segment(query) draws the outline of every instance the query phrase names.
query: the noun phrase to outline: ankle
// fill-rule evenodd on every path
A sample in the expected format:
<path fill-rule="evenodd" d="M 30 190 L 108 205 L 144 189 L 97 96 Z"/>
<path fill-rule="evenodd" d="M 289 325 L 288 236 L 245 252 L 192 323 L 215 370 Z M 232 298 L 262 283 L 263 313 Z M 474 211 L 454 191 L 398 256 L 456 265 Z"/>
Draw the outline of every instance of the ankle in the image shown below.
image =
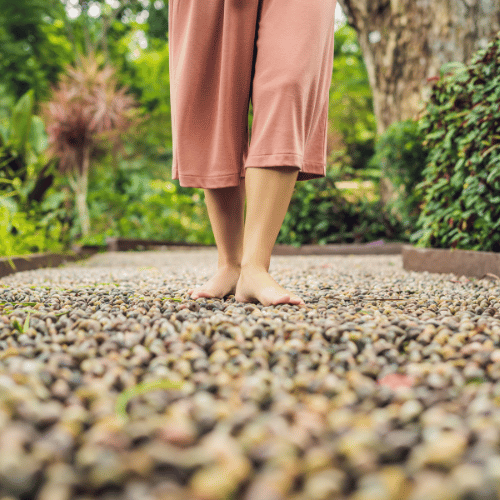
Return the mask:
<path fill-rule="evenodd" d="M 241 263 L 227 262 L 225 263 L 219 263 L 218 266 L 218 270 L 228 271 L 235 270 L 241 270 Z"/>
<path fill-rule="evenodd" d="M 258 272 L 268 272 L 268 269 L 264 264 L 252 262 L 241 263 L 241 273 L 245 272 L 245 273 L 249 272 L 253 273 Z"/>

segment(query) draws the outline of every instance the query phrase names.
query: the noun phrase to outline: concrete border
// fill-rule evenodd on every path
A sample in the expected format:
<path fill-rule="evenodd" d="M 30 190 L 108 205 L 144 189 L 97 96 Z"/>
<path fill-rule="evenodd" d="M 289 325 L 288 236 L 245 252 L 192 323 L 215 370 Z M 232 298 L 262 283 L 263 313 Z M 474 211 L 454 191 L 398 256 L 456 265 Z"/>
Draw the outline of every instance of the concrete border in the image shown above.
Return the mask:
<path fill-rule="evenodd" d="M 422 272 L 426 271 L 430 273 L 450 273 L 460 276 L 483 278 L 489 275 L 496 277 L 500 276 L 500 253 L 479 251 L 447 249 L 439 249 L 417 248 L 410 245 L 404 245 L 402 254 L 403 258 L 403 267 L 405 270 Z"/>
<path fill-rule="evenodd" d="M 152 249 L 158 247 L 173 247 L 196 248 L 215 248 L 215 245 L 202 245 L 194 243 L 163 241 L 140 239 L 136 239 L 113 237 L 109 237 L 106 239 L 107 251 L 119 251 L 142 250 Z"/>
<path fill-rule="evenodd" d="M 386 243 L 381 240 L 372 243 L 364 244 L 342 244 L 320 245 L 304 245 L 300 247 L 295 247 L 291 245 L 275 245 L 272 255 L 289 255 L 293 256 L 308 255 L 401 255 L 404 243 Z M 123 251 L 143 249 L 151 249 L 157 247 L 162 247 L 166 249 L 189 249 L 216 248 L 215 245 L 202 245 L 190 243 L 186 243 L 119 238 L 109 238 L 106 240 L 108 251 Z"/>
<path fill-rule="evenodd" d="M 17 272 L 33 270 L 41 268 L 55 267 L 68 262 L 72 262 L 86 258 L 98 252 L 95 249 L 83 247 L 77 247 L 76 251 L 68 254 L 44 253 L 32 254 L 21 256 L 4 257 L 0 258 L 0 278 L 13 274 Z"/>
<path fill-rule="evenodd" d="M 307 255 L 370 255 L 401 255 L 404 243 L 369 243 L 367 244 L 342 244 L 320 245 L 304 245 L 298 248 L 290 245 L 275 245 L 272 255 L 290 255 L 294 256 Z"/>

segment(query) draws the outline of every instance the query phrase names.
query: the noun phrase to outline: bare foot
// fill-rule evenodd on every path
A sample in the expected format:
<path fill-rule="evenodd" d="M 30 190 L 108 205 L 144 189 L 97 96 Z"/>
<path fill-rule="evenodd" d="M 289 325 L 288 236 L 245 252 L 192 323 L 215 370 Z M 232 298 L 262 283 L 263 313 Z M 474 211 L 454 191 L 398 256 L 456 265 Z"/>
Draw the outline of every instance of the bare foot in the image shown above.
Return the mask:
<path fill-rule="evenodd" d="M 201 297 L 210 298 L 222 298 L 227 295 L 234 294 L 240 273 L 240 267 L 224 267 L 218 269 L 216 273 L 208 282 L 201 286 L 194 289 L 192 288 L 188 290 L 188 292 L 194 300 Z"/>
<path fill-rule="evenodd" d="M 278 284 L 265 270 L 261 268 L 248 266 L 243 268 L 236 286 L 235 300 L 239 302 L 251 302 L 256 300 L 265 306 L 281 304 L 305 305 L 304 301 L 299 297 L 289 292 Z"/>

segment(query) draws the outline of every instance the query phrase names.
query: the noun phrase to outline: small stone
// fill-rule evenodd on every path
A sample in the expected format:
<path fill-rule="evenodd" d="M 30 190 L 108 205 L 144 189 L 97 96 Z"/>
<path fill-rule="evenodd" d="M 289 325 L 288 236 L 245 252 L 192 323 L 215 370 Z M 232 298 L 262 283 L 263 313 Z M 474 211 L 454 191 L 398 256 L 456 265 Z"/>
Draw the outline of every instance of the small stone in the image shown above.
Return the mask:
<path fill-rule="evenodd" d="M 417 400 L 407 400 L 401 407 L 399 413 L 399 418 L 403 423 L 407 423 L 411 421 L 420 415 L 424 409 L 423 405 Z"/>
<path fill-rule="evenodd" d="M 467 463 L 463 463 L 455 467 L 451 473 L 450 480 L 455 483 L 458 490 L 463 497 L 469 496 L 476 497 L 480 497 L 483 492 L 484 495 L 486 486 L 484 480 L 483 467 Z"/>
<path fill-rule="evenodd" d="M 186 417 L 179 417 L 174 420 L 167 423 L 158 429 L 157 435 L 159 439 L 168 443 L 183 447 L 189 446 L 195 443 L 198 433 L 194 423 Z"/>
<path fill-rule="evenodd" d="M 51 391 L 54 396 L 60 400 L 65 400 L 69 395 L 71 390 L 68 383 L 63 379 L 59 379 L 51 386 Z"/>
<path fill-rule="evenodd" d="M 454 431 L 443 432 L 438 435 L 432 441 L 419 445 L 414 449 L 410 458 L 410 462 L 413 467 L 418 468 L 426 466 L 435 466 L 449 469 L 455 466 L 461 459 L 465 451 L 467 444 L 467 438 L 463 433 Z"/>
<path fill-rule="evenodd" d="M 230 358 L 229 354 L 225 351 L 221 349 L 216 349 L 210 356 L 208 360 L 210 363 L 219 364 L 223 364 L 227 362 Z"/>
<path fill-rule="evenodd" d="M 128 451 L 124 458 L 124 466 L 127 470 L 129 474 L 133 474 L 142 477 L 146 478 L 150 476 L 153 471 L 156 464 L 153 459 L 146 451 L 142 449 Z"/>
<path fill-rule="evenodd" d="M 458 498 L 458 492 L 454 484 L 442 473 L 428 470 L 424 470 L 416 473 L 414 477 L 412 490 L 408 498 L 410 500 L 453 500 Z"/>
<path fill-rule="evenodd" d="M 313 473 L 329 468 L 332 464 L 332 454 L 326 449 L 322 447 L 314 447 L 307 450 L 303 458 L 304 464 L 304 471 L 308 474 Z"/>
<path fill-rule="evenodd" d="M 37 499 L 44 500 L 70 500 L 72 497 L 72 490 L 71 486 L 63 484 L 56 484 L 48 483 L 43 486 L 37 496 Z"/>
<path fill-rule="evenodd" d="M 266 468 L 255 476 L 244 495 L 243 500 L 286 500 L 292 489 L 295 476 L 297 472 L 294 468 Z"/>
<path fill-rule="evenodd" d="M 224 500 L 234 494 L 238 488 L 240 481 L 238 476 L 233 474 L 227 473 L 227 469 L 223 465 L 217 464 L 198 470 L 189 481 L 190 493 L 200 500 Z"/>
<path fill-rule="evenodd" d="M 304 488 L 304 492 L 307 498 L 314 500 L 328 500 L 342 493 L 347 477 L 346 473 L 340 470 L 334 469 L 330 469 L 318 472 L 317 472 L 307 478 Z"/>
<path fill-rule="evenodd" d="M 410 489 L 411 482 L 406 473 L 403 467 L 396 465 L 389 465 L 383 467 L 379 475 L 381 481 L 385 486 L 388 492 L 388 500 L 399 500 L 404 497 Z"/>
<path fill-rule="evenodd" d="M 127 476 L 126 462 L 123 461 L 118 453 L 108 449 L 104 449 L 97 452 L 93 461 L 89 475 L 89 481 L 93 488 L 99 488 L 114 485 L 120 485 Z"/>

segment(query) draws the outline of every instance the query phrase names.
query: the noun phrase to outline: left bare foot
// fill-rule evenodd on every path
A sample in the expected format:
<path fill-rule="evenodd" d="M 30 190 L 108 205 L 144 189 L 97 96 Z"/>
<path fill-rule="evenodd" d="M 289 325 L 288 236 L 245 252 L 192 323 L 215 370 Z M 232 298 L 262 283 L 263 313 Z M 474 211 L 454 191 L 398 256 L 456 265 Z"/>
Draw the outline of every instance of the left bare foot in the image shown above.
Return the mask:
<path fill-rule="evenodd" d="M 188 293 L 191 299 L 195 300 L 202 297 L 205 298 L 223 298 L 227 295 L 234 294 L 239 276 L 240 272 L 240 268 L 227 266 L 228 267 L 219 268 L 216 273 L 208 282 L 201 286 L 193 289 L 189 289 Z"/>
<path fill-rule="evenodd" d="M 242 267 L 240 276 L 236 286 L 235 300 L 239 302 L 251 302 L 256 300 L 265 306 L 281 304 L 287 304 L 305 306 L 304 300 L 280 286 L 269 274 L 266 270 L 258 267 L 250 266 Z"/>

